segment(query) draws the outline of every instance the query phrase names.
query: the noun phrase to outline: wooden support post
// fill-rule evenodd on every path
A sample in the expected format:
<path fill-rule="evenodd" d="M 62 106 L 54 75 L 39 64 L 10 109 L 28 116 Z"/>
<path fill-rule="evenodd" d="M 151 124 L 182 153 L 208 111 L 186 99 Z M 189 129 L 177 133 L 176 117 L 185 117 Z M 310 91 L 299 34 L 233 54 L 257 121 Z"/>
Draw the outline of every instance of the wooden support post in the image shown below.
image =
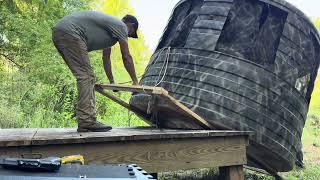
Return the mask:
<path fill-rule="evenodd" d="M 239 166 L 235 166 L 221 167 L 219 169 L 219 179 L 222 180 L 244 180 L 244 176 L 243 165 L 237 165 Z"/>

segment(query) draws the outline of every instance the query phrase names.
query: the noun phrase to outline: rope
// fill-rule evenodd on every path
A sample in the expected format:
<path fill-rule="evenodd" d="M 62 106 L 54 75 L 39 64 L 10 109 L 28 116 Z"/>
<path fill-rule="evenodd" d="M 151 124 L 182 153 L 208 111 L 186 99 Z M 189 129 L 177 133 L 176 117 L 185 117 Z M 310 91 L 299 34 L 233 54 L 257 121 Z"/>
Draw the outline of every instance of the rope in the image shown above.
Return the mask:
<path fill-rule="evenodd" d="M 166 75 L 168 67 L 169 60 L 171 47 L 168 47 L 168 50 L 166 54 L 165 60 L 161 69 L 159 73 L 159 75 L 155 85 L 153 86 L 156 87 L 162 83 Z M 165 67 L 163 75 L 160 81 L 159 81 L 162 71 L 164 67 Z M 158 57 L 157 61 L 159 59 L 160 55 L 160 53 Z"/>
<path fill-rule="evenodd" d="M 168 47 L 168 50 L 166 54 L 165 55 L 165 60 L 163 64 L 160 72 L 159 73 L 158 78 L 154 86 L 154 88 L 155 88 L 162 83 L 167 73 L 167 72 L 169 61 L 171 49 L 171 47 Z M 151 97 L 148 101 L 147 114 L 148 114 L 152 113 L 150 112 L 152 104 L 151 103 L 152 99 Z M 154 63 L 155 64 L 159 60 L 161 55 L 164 51 L 167 48 L 162 48 L 164 49 L 161 49 Z M 130 127 L 131 123 L 131 115 L 129 109 L 128 111 L 128 124 Z M 119 84 L 127 84 L 132 82 L 132 80 L 130 81 L 118 83 Z M 142 84 L 142 88 L 145 93 L 145 88 Z M 155 114 L 154 113 L 152 117 L 155 117 L 156 113 Z M 163 72 L 162 78 L 161 76 L 162 70 Z M 137 78 L 140 78 L 144 75 L 142 75 Z M 147 67 L 147 68 L 148 69 L 150 66 Z M 157 121 L 157 118 L 156 119 Z"/>
<path fill-rule="evenodd" d="M 155 88 L 162 83 L 166 75 L 168 67 L 170 54 L 171 48 L 172 47 L 168 47 L 168 48 L 167 52 L 165 56 L 165 60 L 160 71 L 156 82 L 154 86 L 154 88 Z M 158 128 L 158 118 L 157 114 L 158 114 L 157 110 L 154 112 L 154 109 L 150 107 L 153 106 L 155 102 L 154 103 L 156 97 L 152 96 L 149 100 L 148 102 L 147 113 L 148 114 L 152 113 L 152 115 L 151 119 L 156 121 L 156 128 Z M 160 51 L 158 56 L 154 63 L 155 65 L 157 62 L 160 58 L 161 54 L 164 50 L 165 48 Z M 164 72 L 162 77 L 161 79 L 161 74 L 164 69 Z M 153 104 L 151 104 L 151 101 L 153 101 Z M 151 112 L 152 110 L 153 112 Z"/>

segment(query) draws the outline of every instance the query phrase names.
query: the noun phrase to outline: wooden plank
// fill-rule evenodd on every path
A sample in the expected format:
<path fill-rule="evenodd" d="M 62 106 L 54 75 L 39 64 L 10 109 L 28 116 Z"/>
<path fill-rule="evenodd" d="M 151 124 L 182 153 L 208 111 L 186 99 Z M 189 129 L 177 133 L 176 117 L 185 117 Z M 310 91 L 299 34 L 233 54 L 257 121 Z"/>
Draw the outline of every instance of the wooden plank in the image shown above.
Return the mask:
<path fill-rule="evenodd" d="M 247 163 L 246 156 L 246 148 L 250 132 L 205 130 L 172 130 L 145 128 L 117 128 L 109 132 L 97 133 L 77 133 L 75 129 L 37 129 L 31 140 L 27 137 L 17 137 L 18 134 L 25 134 L 23 129 L 18 129 L 0 130 L 4 132 L 10 132 L 9 137 L 0 136 L 0 142 L 2 140 L 18 138 L 28 142 L 26 146 L 19 144 L 7 146 L 0 146 L 0 154 L 3 156 L 19 157 L 23 154 L 41 154 L 45 157 L 52 156 L 63 156 L 75 154 L 83 154 L 87 164 L 137 164 L 150 172 L 159 172 L 188 169 L 201 168 L 205 168 L 217 166 L 227 166 L 242 165 Z M 30 132 L 26 128 L 25 132 Z"/>
<path fill-rule="evenodd" d="M 156 87 L 144 86 L 146 87 L 138 86 L 116 85 L 105 84 L 101 84 L 95 86 L 99 88 L 100 89 L 104 89 L 113 90 L 124 91 L 135 92 L 144 93 L 152 95 L 154 95 L 161 100 L 164 100 L 170 107 L 171 108 L 181 113 L 182 116 L 188 117 L 188 119 L 193 121 L 195 122 L 205 129 L 224 129 L 227 128 L 222 125 L 223 124 L 215 123 L 210 123 L 198 115 L 181 103 L 171 96 L 169 94 L 167 91 L 160 87 Z M 143 114 L 145 114 L 141 116 L 146 117 L 148 114 L 147 109 Z M 118 102 L 117 100 L 114 102 Z M 141 115 L 141 110 L 140 113 Z"/>
<path fill-rule="evenodd" d="M 248 136 L 251 132 L 229 131 L 220 131 L 212 130 L 208 131 L 202 130 L 168 130 L 164 129 L 142 128 L 116 128 L 108 132 L 101 132 L 79 133 L 74 129 L 39 129 L 36 131 L 32 129 L 7 129 L 0 130 L 0 134 L 6 132 L 11 132 L 4 136 L 0 136 L 0 147 L 8 147 L 36 145 L 45 145 L 68 144 L 76 144 L 89 143 L 100 142 L 129 141 L 152 140 L 168 140 L 173 139 L 194 138 L 201 139 L 199 138 L 216 137 Z M 25 136 L 26 133 L 31 132 L 37 132 L 31 136 Z M 12 143 L 7 143 L 9 139 Z M 19 143 L 22 141 L 23 143 Z"/>
<path fill-rule="evenodd" d="M 245 138 L 241 137 L 214 137 L 212 138 L 202 138 L 196 139 L 192 138 L 163 140 L 153 140 L 117 142 L 92 143 L 78 144 L 51 145 L 45 146 L 32 146 L 32 152 L 42 154 L 45 156 L 53 155 L 62 156 L 73 154 L 83 154 L 88 164 L 137 164 L 141 167 L 149 172 L 160 172 L 199 168 L 207 168 L 217 166 L 229 166 L 246 164 L 246 151 Z"/>
<path fill-rule="evenodd" d="M 1 129 L 0 132 L 0 146 L 26 146 L 31 144 L 31 140 L 34 136 L 37 131 L 37 129 Z"/>
<path fill-rule="evenodd" d="M 132 106 L 119 98 L 105 91 L 104 90 L 101 86 L 95 86 L 95 90 L 101 94 L 101 95 L 105 96 L 113 101 L 117 103 L 128 110 L 133 112 L 140 117 L 148 124 L 150 125 L 151 124 L 150 121 L 146 121 L 151 118 L 150 117 L 148 114 L 146 114 L 139 109 L 133 106 Z"/>
<path fill-rule="evenodd" d="M 168 94 L 168 91 L 167 91 L 161 87 L 143 86 L 132 86 L 126 85 L 108 84 L 99 84 L 95 85 L 103 89 L 112 90 L 121 91 L 134 92 L 139 93 L 156 94 Z"/>
<path fill-rule="evenodd" d="M 210 129 L 215 129 L 220 128 L 225 129 L 225 127 L 220 124 L 216 123 L 213 125 L 201 117 L 197 114 L 195 113 L 184 105 L 171 96 L 169 95 L 164 95 L 160 96 L 168 100 L 168 104 L 169 102 L 172 106 L 173 107 L 179 111 L 183 114 L 185 114 L 189 117 L 193 119 L 203 125 L 205 126 L 203 127 L 208 127 Z"/>
<path fill-rule="evenodd" d="M 32 151 L 31 146 L 16 146 L 12 147 L 0 147 L 0 158 L 3 157 L 14 157 L 19 158 L 23 156 L 21 155 L 32 154 Z"/>
<path fill-rule="evenodd" d="M 239 166 L 235 166 L 221 167 L 219 169 L 219 174 L 220 178 L 218 179 L 225 180 L 244 180 L 244 176 L 243 165 L 237 165 Z"/>

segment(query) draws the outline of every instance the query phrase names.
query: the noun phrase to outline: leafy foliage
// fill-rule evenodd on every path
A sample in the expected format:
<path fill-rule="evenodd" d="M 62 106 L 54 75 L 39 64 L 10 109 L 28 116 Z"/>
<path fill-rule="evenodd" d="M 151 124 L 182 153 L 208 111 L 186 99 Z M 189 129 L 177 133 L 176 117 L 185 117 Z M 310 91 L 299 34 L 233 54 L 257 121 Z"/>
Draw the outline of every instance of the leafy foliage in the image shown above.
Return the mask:
<path fill-rule="evenodd" d="M 97 9 L 119 17 L 123 16 L 126 12 L 133 14 L 133 10 L 127 1 L 119 0 L 92 1 L 86 0 L 52 0 L 48 1 L 38 0 L 27 1 L 23 0 L 6 0 L 0 2 L 0 103 L 0 128 L 25 127 L 73 127 L 76 125 L 74 116 L 77 96 L 76 83 L 75 79 L 65 64 L 52 43 L 51 36 L 51 29 L 60 18 L 75 11 L 90 9 Z M 103 120 L 116 125 L 123 126 L 128 124 L 124 120 L 129 119 L 128 113 L 112 102 L 98 95 L 97 100 L 98 117 Z M 130 41 L 131 52 L 133 56 L 137 61 L 135 62 L 138 74 L 142 74 L 145 64 L 145 60 L 149 59 L 150 53 L 148 52 L 142 35 L 140 39 Z M 119 47 L 114 47 L 112 54 L 114 74 L 117 82 L 130 80 L 122 64 Z M 90 54 L 92 66 L 94 67 L 98 82 L 107 82 L 106 76 L 102 67 L 101 52 L 95 52 Z M 132 117 L 135 124 L 141 124 L 137 117 Z M 129 94 L 117 95 L 125 99 L 129 99 Z"/>

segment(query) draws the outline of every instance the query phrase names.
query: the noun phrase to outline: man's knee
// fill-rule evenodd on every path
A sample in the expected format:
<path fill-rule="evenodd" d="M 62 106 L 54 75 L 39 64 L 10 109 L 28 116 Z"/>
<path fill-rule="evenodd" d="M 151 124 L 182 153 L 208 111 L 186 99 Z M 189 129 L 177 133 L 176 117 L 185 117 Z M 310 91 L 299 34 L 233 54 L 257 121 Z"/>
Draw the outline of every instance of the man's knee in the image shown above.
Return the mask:
<path fill-rule="evenodd" d="M 91 83 L 91 84 L 95 82 L 95 78 L 94 74 L 87 74 L 85 75 L 80 75 L 76 77 L 78 83 L 87 82 L 87 83 Z"/>

